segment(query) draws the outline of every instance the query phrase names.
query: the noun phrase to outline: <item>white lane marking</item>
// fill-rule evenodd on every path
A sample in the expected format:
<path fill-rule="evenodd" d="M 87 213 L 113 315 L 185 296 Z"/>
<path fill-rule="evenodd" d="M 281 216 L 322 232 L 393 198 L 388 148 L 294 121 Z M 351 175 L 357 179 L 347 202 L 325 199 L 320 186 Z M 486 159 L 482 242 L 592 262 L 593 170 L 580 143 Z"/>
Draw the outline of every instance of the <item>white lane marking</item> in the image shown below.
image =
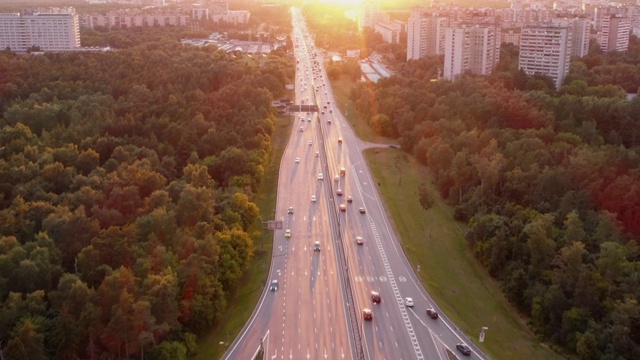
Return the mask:
<path fill-rule="evenodd" d="M 378 248 L 386 273 L 388 279 L 395 297 L 397 305 L 399 309 L 407 331 L 415 352 L 417 359 L 422 360 L 424 357 L 411 322 L 407 314 L 407 312 L 397 284 L 385 251 L 382 245 L 381 239 L 375 225 L 370 216 L 368 218 L 376 244 Z"/>
<path fill-rule="evenodd" d="M 420 317 L 417 315 L 413 309 L 409 308 L 409 309 L 411 312 L 418 320 L 424 327 L 428 329 L 428 327 L 426 323 L 422 321 Z"/>

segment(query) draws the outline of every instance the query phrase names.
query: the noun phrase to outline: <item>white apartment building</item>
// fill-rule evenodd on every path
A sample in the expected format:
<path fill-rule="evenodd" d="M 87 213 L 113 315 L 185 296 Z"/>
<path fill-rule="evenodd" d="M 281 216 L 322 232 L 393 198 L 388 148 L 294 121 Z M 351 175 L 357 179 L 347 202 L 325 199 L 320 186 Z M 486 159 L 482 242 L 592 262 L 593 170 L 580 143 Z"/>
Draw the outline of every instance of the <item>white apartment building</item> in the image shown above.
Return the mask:
<path fill-rule="evenodd" d="M 216 22 L 222 22 L 232 24 L 248 24 L 251 15 L 249 11 L 243 10 L 228 10 L 228 2 L 217 1 L 205 3 L 206 7 L 192 8 L 192 17 L 196 20 L 208 20 Z"/>
<path fill-rule="evenodd" d="M 132 13 L 125 11 L 108 12 L 106 15 L 92 14 L 86 14 L 81 16 L 81 22 L 84 27 L 95 28 L 96 26 L 108 28 L 129 28 L 142 27 L 165 26 L 185 26 L 189 25 L 191 19 L 189 15 L 157 13 L 152 14 L 136 13 Z"/>
<path fill-rule="evenodd" d="M 75 50 L 80 47 L 80 38 L 78 17 L 71 7 L 68 13 L 37 13 L 30 15 L 22 15 L 19 13 L 0 13 L 0 50 L 9 49 L 17 53 L 26 52 L 33 47 L 37 47 L 41 51 L 68 51 Z"/>
<path fill-rule="evenodd" d="M 192 11 L 192 18 L 196 20 L 208 20 L 210 17 L 210 10 L 207 8 L 193 8 Z"/>
<path fill-rule="evenodd" d="M 504 29 L 503 27 L 501 35 L 501 43 L 509 43 L 518 46 L 520 45 L 520 29 Z"/>
<path fill-rule="evenodd" d="M 475 74 L 486 75 L 491 74 L 499 59 L 499 49 L 500 43 L 495 26 L 486 26 L 475 25 L 453 28 L 447 28 L 445 32 L 444 68 L 443 77 L 451 80 L 468 70 Z"/>
<path fill-rule="evenodd" d="M 570 28 L 550 25 L 538 26 L 525 27 L 522 29 L 520 43 L 519 67 L 528 75 L 542 74 L 552 78 L 556 88 L 560 87 L 569 69 L 572 39 L 571 38 L 572 32 Z"/>
<path fill-rule="evenodd" d="M 377 23 L 374 27 L 374 31 L 382 36 L 383 40 L 387 43 L 398 43 L 399 41 L 401 29 L 401 25 L 397 23 Z"/>
<path fill-rule="evenodd" d="M 590 30 L 592 21 L 588 18 L 566 18 L 564 19 L 556 19 L 550 23 L 556 26 L 571 28 L 570 29 L 572 33 L 571 56 L 578 57 L 582 57 L 588 54 L 590 42 Z"/>
<path fill-rule="evenodd" d="M 250 17 L 250 12 L 245 10 L 230 10 L 223 14 L 215 14 L 211 15 L 211 20 L 218 22 L 225 22 L 231 24 L 248 24 Z"/>
<path fill-rule="evenodd" d="M 582 57 L 587 55 L 589 51 L 590 39 L 591 20 L 587 18 L 577 18 L 573 20 L 572 27 L 572 42 L 571 55 L 577 57 Z"/>
<path fill-rule="evenodd" d="M 601 29 L 597 35 L 597 41 L 603 51 L 608 52 L 618 51 L 620 52 L 628 50 L 630 30 L 630 19 L 627 17 L 620 17 L 616 15 L 607 15 L 601 19 Z"/>
<path fill-rule="evenodd" d="M 386 13 L 379 10 L 379 6 L 373 1 L 365 1 L 360 4 L 358 14 L 358 29 L 361 30 L 366 27 L 370 28 L 374 28 L 375 24 L 380 23 L 390 23 L 390 15 Z"/>
<path fill-rule="evenodd" d="M 445 29 L 448 24 L 448 19 L 444 17 L 431 16 L 425 17 L 420 16 L 416 17 L 413 12 L 408 21 L 407 32 L 407 60 L 418 59 L 427 56 L 440 55 L 444 53 L 445 37 Z"/>

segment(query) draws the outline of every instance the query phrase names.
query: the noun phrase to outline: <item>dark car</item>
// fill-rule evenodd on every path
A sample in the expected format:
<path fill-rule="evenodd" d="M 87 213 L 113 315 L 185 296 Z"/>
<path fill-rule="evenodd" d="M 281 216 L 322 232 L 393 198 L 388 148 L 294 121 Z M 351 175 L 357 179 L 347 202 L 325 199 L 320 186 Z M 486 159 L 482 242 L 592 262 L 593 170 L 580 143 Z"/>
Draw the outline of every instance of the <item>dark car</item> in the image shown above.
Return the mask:
<path fill-rule="evenodd" d="M 294 211 L 293 207 L 289 207 L 288 210 L 288 214 L 293 214 L 294 212 Z"/>
<path fill-rule="evenodd" d="M 371 320 L 373 319 L 373 315 L 371 310 L 367 308 L 363 309 L 363 316 L 364 320 L 372 321 Z"/>
<path fill-rule="evenodd" d="M 347 196 L 347 198 L 346 198 L 348 203 L 352 203 L 353 201 L 352 197 L 351 196 Z"/>
<path fill-rule="evenodd" d="M 361 214 L 365 214 L 366 212 L 366 211 L 364 207 L 361 207 L 360 206 L 359 211 Z"/>
<path fill-rule="evenodd" d="M 462 343 L 458 343 L 457 345 L 456 343 L 456 349 L 464 355 L 468 356 L 469 355 L 471 354 L 471 350 L 467 345 Z"/>
<path fill-rule="evenodd" d="M 372 291 L 371 294 L 371 299 L 373 303 L 378 303 L 378 305 L 381 301 L 381 298 L 379 293 L 375 291 Z"/>
<path fill-rule="evenodd" d="M 438 317 L 438 312 L 431 308 L 427 308 L 429 309 L 426 309 L 426 313 L 429 317 L 433 319 L 437 319 Z"/>

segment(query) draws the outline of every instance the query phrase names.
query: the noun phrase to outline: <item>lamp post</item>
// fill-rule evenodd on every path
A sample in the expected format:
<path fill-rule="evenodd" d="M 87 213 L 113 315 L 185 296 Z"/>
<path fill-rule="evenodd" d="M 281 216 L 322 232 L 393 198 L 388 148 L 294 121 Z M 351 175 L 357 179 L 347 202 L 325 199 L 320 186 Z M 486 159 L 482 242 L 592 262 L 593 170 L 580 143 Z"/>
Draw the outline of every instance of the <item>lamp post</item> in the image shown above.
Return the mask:
<path fill-rule="evenodd" d="M 261 231 L 262 245 L 261 243 L 262 249 L 264 249 L 264 228 L 265 220 L 264 222 L 260 216 L 261 227 Z"/>

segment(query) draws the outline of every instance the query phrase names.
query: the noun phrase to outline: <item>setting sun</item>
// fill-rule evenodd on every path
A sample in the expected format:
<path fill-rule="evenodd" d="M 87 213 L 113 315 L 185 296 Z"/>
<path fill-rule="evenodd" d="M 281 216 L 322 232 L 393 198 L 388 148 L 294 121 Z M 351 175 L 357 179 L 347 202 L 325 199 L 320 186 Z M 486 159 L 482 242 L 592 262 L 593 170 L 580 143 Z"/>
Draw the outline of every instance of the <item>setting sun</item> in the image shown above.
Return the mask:
<path fill-rule="evenodd" d="M 356 7 L 360 5 L 362 1 L 363 0 L 319 0 L 319 2 L 337 5 L 346 6 L 351 6 Z"/>

